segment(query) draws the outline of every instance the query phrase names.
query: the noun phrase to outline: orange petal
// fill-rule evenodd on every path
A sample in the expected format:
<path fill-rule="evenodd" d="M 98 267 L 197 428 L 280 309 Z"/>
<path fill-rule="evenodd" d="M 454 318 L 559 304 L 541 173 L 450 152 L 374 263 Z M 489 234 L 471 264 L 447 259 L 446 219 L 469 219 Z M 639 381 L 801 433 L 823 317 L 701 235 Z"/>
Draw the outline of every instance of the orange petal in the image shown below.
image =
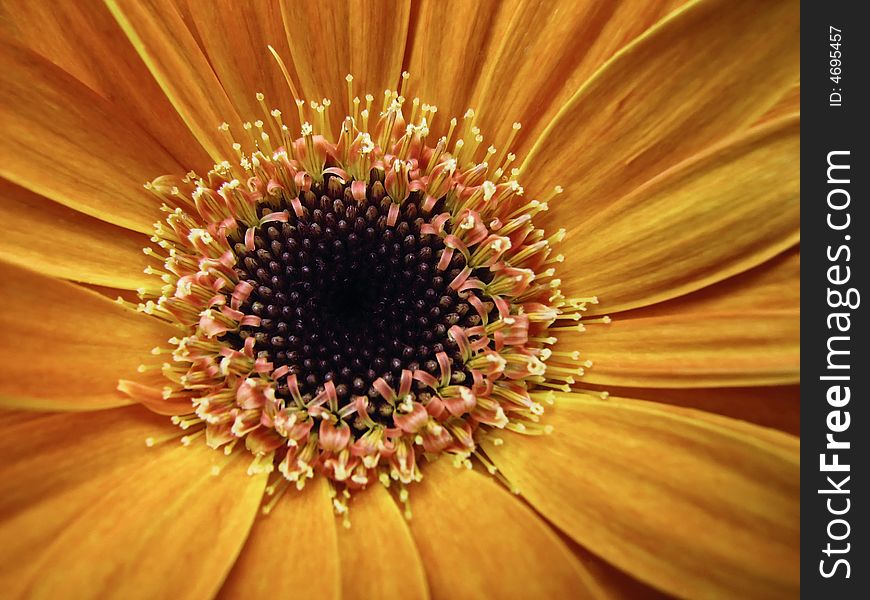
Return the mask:
<path fill-rule="evenodd" d="M 153 134 L 175 159 L 188 168 L 210 166 L 208 157 L 184 124 L 101 0 L 84 0 L 74 3 L 46 3 L 23 0 L 11 0 L 4 3 L 5 18 L 0 19 L 0 28 L 24 46 L 36 51 L 56 64 L 122 109 L 145 130 Z"/>
<path fill-rule="evenodd" d="M 236 156 L 229 141 L 217 129 L 223 121 L 229 124 L 231 133 L 247 148 L 248 143 L 243 137 L 242 121 L 177 8 L 170 0 L 107 0 L 107 5 L 120 26 L 186 125 L 216 163 Z"/>
<path fill-rule="evenodd" d="M 9 262 L 51 276 L 89 283 L 131 289 L 154 285 L 154 278 L 143 273 L 145 261 L 142 248 L 148 244 L 148 238 L 92 218 L 53 202 L 0 178 L 0 219 L 5 225 L 5 234 L 0 239 L 0 254 Z"/>
<path fill-rule="evenodd" d="M 799 589 L 799 440 L 789 435 L 698 411 L 615 397 L 605 401 L 581 394 L 556 394 L 556 405 L 544 418 L 555 428 L 551 436 L 524 437 L 509 433 L 501 447 L 486 443 L 486 450 L 498 467 L 538 511 L 582 545 L 619 568 L 663 590 L 681 597 L 740 597 L 795 598 Z"/>
<path fill-rule="evenodd" d="M 329 494 L 329 487 L 323 477 L 310 482 L 299 492 L 292 485 L 277 502 L 270 514 L 259 516 L 255 522 L 247 542 L 219 594 L 220 598 L 249 598 L 253 599 L 298 598 L 336 599 L 340 597 L 339 553 L 335 529 L 335 519 Z"/>
<path fill-rule="evenodd" d="M 171 430 L 178 431 L 168 421 L 137 406 L 84 413 L 47 413 L 0 411 L 0 425 L 4 433 L 0 441 L 0 487 L 0 540 L 0 589 L 6 591 L 29 580 L 36 568 L 38 555 L 79 514 L 143 465 L 161 456 L 163 452 L 145 447 L 145 439 L 150 436 L 160 436 Z M 21 557 L 32 557 L 25 565 Z"/>
<path fill-rule="evenodd" d="M 473 471 L 453 468 L 448 458 L 423 466 L 424 482 L 409 489 L 413 516 L 409 524 L 425 568 L 433 598 L 490 598 L 531 597 L 538 598 L 601 597 L 602 593 L 593 580 L 558 537 L 533 511 L 490 478 Z"/>
<path fill-rule="evenodd" d="M 776 0 L 760 3 L 749 0 L 708 0 L 694 2 L 671 14 L 615 55 L 592 76 L 555 117 L 533 147 L 521 169 L 523 185 L 535 194 L 559 184 L 565 187 L 566 215 L 551 214 L 557 220 L 570 215 L 573 222 L 586 221 L 590 216 L 668 168 L 757 120 L 799 76 L 799 9 L 792 0 Z"/>
<path fill-rule="evenodd" d="M 641 314 L 648 316 L 661 316 L 684 312 L 702 313 L 725 313 L 737 311 L 762 310 L 776 311 L 797 309 L 800 303 L 800 246 L 796 245 L 756 267 L 740 274 L 680 297 L 639 309 L 617 314 L 617 316 Z M 598 313 L 597 306 L 592 306 Z"/>
<path fill-rule="evenodd" d="M 774 106 L 769 109 L 759 120 L 760 123 L 776 120 L 789 115 L 800 113 L 800 81 L 788 89 L 777 102 Z"/>
<path fill-rule="evenodd" d="M 605 597 L 617 600 L 629 599 L 634 600 L 673 600 L 673 597 L 642 582 L 611 565 L 582 547 L 563 532 L 559 531 L 560 535 L 575 555 L 581 561 L 603 590 Z"/>
<path fill-rule="evenodd" d="M 523 3 L 515 6 L 510 19 L 498 33 L 499 44 L 486 54 L 472 103 L 477 108 L 478 122 L 483 134 L 500 150 L 510 135 L 513 121 L 523 123 L 512 150 L 522 156 L 557 114 L 595 70 L 615 53 L 684 1 L 658 0 L 639 3 L 558 0 L 538 4 Z M 547 57 L 547 68 L 543 69 L 535 57 Z"/>
<path fill-rule="evenodd" d="M 796 117 L 768 123 L 682 163 L 624 197 L 582 224 L 572 226 L 562 248 L 566 258 L 565 268 L 560 271 L 565 295 L 598 295 L 601 302 L 595 310 L 611 312 L 644 306 L 682 295 L 741 272 L 764 262 L 795 244 L 799 237 L 800 207 L 799 203 L 800 127 Z"/>
<path fill-rule="evenodd" d="M 180 170 L 167 152 L 125 115 L 71 76 L 31 51 L 0 40 L 0 70 L 4 73 L 0 90 L 0 176 L 59 203 L 102 220 L 148 234 L 160 213 L 152 195 L 144 190 L 143 183 L 163 174 Z"/>
<path fill-rule="evenodd" d="M 401 0 L 393 1 L 387 6 L 365 0 L 351 0 L 350 6 L 349 38 L 351 72 L 355 79 L 354 84 L 356 89 L 377 95 L 385 89 L 394 89 L 398 83 L 402 69 L 402 61 L 405 54 L 411 8 L 411 0 Z"/>
<path fill-rule="evenodd" d="M 281 7 L 292 63 L 301 83 L 301 94 L 309 101 L 319 101 L 328 97 L 335 106 L 331 111 L 333 129 L 348 112 L 346 74 L 353 74 L 354 94 L 362 98 L 368 92 L 375 97 L 374 106 L 379 107 L 384 89 L 394 89 L 399 82 L 410 17 L 410 0 L 402 0 L 385 5 L 364 0 L 328 0 L 320 2 L 294 2 L 282 0 Z"/>
<path fill-rule="evenodd" d="M 60 596 L 72 590 L 84 597 L 172 597 L 205 598 L 214 596 L 235 561 L 256 515 L 266 481 L 266 474 L 251 477 L 247 475 L 248 456 L 232 457 L 216 477 L 211 473 L 224 456 L 199 442 L 186 447 L 176 443 L 165 443 L 148 450 L 140 445 L 141 454 L 150 454 L 149 460 L 135 460 L 109 480 L 98 480 L 102 494 L 86 505 L 77 505 L 75 518 L 60 522 L 50 514 L 40 528 L 53 530 L 53 534 L 47 543 L 22 555 L 29 558 L 28 573 L 15 581 L 20 591 L 31 597 Z M 86 443 L 76 447 L 76 456 L 86 457 L 92 450 Z M 39 498 L 33 498 L 34 511 L 40 505 Z M 193 559 L 197 568 L 183 568 Z"/>
<path fill-rule="evenodd" d="M 74 284 L 53 279 L 0 262 L 0 294 L 4 299 L 4 308 L 0 313 L 0 329 L 5 333 L 0 340 L 0 353 L 3 357 L 0 381 L 0 406 L 37 410 L 89 410 L 129 404 L 130 400 L 114 390 L 119 378 L 135 374 L 139 364 L 148 359 L 151 348 L 166 341 L 175 331 L 172 327 L 123 307 L 94 292 L 85 290 Z"/>
<path fill-rule="evenodd" d="M 798 310 L 789 312 L 719 315 L 682 315 L 616 321 L 605 329 L 596 329 L 581 347 L 589 349 L 584 354 L 595 364 L 584 377 L 584 381 L 605 385 L 661 387 L 694 387 L 776 385 L 795 383 L 800 380 L 799 323 L 800 314 Z"/>
<path fill-rule="evenodd" d="M 592 324 L 582 334 L 569 333 L 560 337 L 560 347 L 580 350 L 582 355 L 594 363 L 582 379 L 583 383 L 646 387 L 722 387 L 797 383 L 800 379 L 800 254 L 796 249 L 746 273 L 680 298 L 641 309 L 616 314 L 610 324 Z"/>
<path fill-rule="evenodd" d="M 282 110 L 285 121 L 293 121 L 296 113 L 293 96 L 274 58 L 268 49 L 269 44 L 278 52 L 289 68 L 293 69 L 279 5 L 274 2 L 262 2 L 242 3 L 229 0 L 221 0 L 217 2 L 192 2 L 188 4 L 192 20 L 201 38 L 210 63 L 228 96 L 244 120 L 253 121 L 257 119 L 272 122 L 271 115 L 265 114 L 256 97 L 256 93 L 263 93 L 269 110 L 277 107 Z"/>
<path fill-rule="evenodd" d="M 425 573 L 417 550 L 403 515 L 389 493 L 382 485 L 374 484 L 367 490 L 355 492 L 351 500 L 349 516 L 351 527 L 339 529 L 339 548 L 342 561 L 342 599 L 392 598 L 425 599 L 429 597 Z"/>
<path fill-rule="evenodd" d="M 681 389 L 631 388 L 623 387 L 590 385 L 589 388 L 605 391 L 614 396 L 635 398 L 703 411 L 753 423 L 760 426 L 779 430 L 796 436 L 800 435 L 800 385 L 735 388 L 703 388 Z"/>
<path fill-rule="evenodd" d="M 345 76 L 351 72 L 350 43 L 350 4 L 343 0 L 328 0 L 324 2 L 298 2 L 281 0 L 280 6 L 292 63 L 301 84 L 300 94 L 307 100 L 319 101 L 327 97 L 339 106 L 345 106 L 346 88 Z M 333 118 L 338 111 L 333 111 Z"/>
<path fill-rule="evenodd" d="M 463 0 L 424 0 L 415 4 L 411 19 L 412 32 L 409 36 L 409 59 L 407 68 L 411 75 L 412 96 L 419 96 L 421 101 L 438 106 L 438 114 L 435 119 L 438 131 L 446 131 L 448 121 L 453 117 L 461 117 L 470 105 L 475 84 L 480 75 L 486 57 L 496 45 L 503 30 L 510 21 L 515 4 L 493 0 L 470 2 Z"/>

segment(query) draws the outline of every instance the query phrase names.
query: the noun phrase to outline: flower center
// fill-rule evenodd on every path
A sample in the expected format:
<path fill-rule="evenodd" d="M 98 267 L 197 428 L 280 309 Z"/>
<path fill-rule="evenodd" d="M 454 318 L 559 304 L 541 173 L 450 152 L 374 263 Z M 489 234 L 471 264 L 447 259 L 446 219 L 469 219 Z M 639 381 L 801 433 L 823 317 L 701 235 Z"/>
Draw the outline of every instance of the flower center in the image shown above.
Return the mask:
<path fill-rule="evenodd" d="M 255 347 L 276 367 L 285 367 L 296 377 L 303 400 L 310 401 L 330 382 L 334 385 L 339 408 L 349 405 L 352 396 L 367 396 L 370 415 L 374 421 L 388 426 L 394 410 L 374 385 L 380 377 L 389 387 L 398 387 L 403 370 L 441 375 L 437 355 L 445 351 L 451 362 L 451 382 L 459 384 L 473 377 L 463 363 L 461 351 L 448 333 L 452 326 L 471 327 L 481 324 L 481 315 L 449 284 L 462 274 L 467 261 L 461 253 L 454 253 L 444 269 L 438 264 L 446 246 L 440 237 L 422 234 L 421 227 L 430 221 L 420 207 L 424 195 L 413 191 L 390 222 L 390 209 L 394 204 L 374 169 L 361 202 L 353 197 L 351 186 L 332 174 L 299 195 L 300 217 L 281 202 L 289 217 L 287 222 L 265 222 L 253 232 L 254 248 L 249 250 L 242 241 L 235 244 L 237 276 L 252 287 L 249 295 L 237 310 L 260 317 L 259 324 L 241 326 L 237 332 L 226 332 L 226 339 L 237 351 L 243 348 L 245 339 L 254 338 Z M 292 393 L 283 382 L 276 387 L 277 396 L 290 402 Z M 350 422 L 357 435 L 369 429 L 360 416 Z M 259 207 L 259 217 L 266 217 L 274 207 Z M 413 391 L 426 392 L 426 385 L 417 380 Z M 483 305 L 492 311 L 492 301 Z"/>
<path fill-rule="evenodd" d="M 532 435 L 548 431 L 541 418 L 550 389 L 568 390 L 585 366 L 577 352 L 552 349 L 559 331 L 582 330 L 581 314 L 596 297 L 566 298 L 554 273 L 563 256 L 552 252 L 566 232 L 545 233 L 531 222 L 553 196 L 527 200 L 508 148 L 484 147 L 472 110 L 443 128 L 447 135 L 431 141 L 429 129 L 438 109 L 414 99 L 406 122 L 402 91 L 387 91 L 376 123 L 372 96 L 354 97 L 349 76 L 347 114 L 336 137 L 326 112 L 330 105 L 297 101 L 299 136 L 294 138 L 279 109 L 268 110 L 263 95 L 257 95 L 267 120 L 244 124 L 237 142 L 226 123 L 219 126 L 236 154 L 236 162 L 221 161 L 204 175 L 164 176 L 145 186 L 164 200 L 165 222 L 155 223 L 154 247 L 144 252 L 164 265 L 145 269 L 160 277 L 160 285 L 139 291 L 143 301 L 136 310 L 175 325 L 180 333 L 152 353 L 172 359 L 140 370 L 160 372 L 161 384 L 121 382 L 119 388 L 161 411 L 173 414 L 188 444 L 203 435 L 207 444 L 230 455 L 241 445 L 254 455 L 249 471 L 270 473 L 268 510 L 291 483 L 300 488 L 315 475 L 328 477 L 336 492 L 336 509 L 343 513 L 350 490 L 395 481 L 406 499 L 405 485 L 423 478 L 419 461 L 447 453 L 468 466 L 473 458 L 494 470 L 478 443 L 503 428 Z"/>

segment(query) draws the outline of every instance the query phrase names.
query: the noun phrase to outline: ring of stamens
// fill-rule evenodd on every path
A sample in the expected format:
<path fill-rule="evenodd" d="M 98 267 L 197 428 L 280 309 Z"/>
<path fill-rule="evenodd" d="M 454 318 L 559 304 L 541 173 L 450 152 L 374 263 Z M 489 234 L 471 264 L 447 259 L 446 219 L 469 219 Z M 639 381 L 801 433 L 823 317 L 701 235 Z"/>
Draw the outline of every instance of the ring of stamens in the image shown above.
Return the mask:
<path fill-rule="evenodd" d="M 531 398 L 530 390 L 567 389 L 584 370 L 578 352 L 550 351 L 559 330 L 582 330 L 581 314 L 595 297 L 567 299 L 561 294 L 554 266 L 563 260 L 551 250 L 564 236 L 564 229 L 549 236 L 532 224 L 534 215 L 547 209 L 547 200 L 526 200 L 510 152 L 484 147 L 472 113 L 451 121 L 448 134 L 430 145 L 427 140 L 437 108 L 414 101 L 406 124 L 401 92 L 386 92 L 378 122 L 369 126 L 373 97 L 355 98 L 348 78 L 348 113 L 336 138 L 331 137 L 327 103 L 313 105 L 309 120 L 304 102 L 297 102 L 302 136 L 293 140 L 279 110 L 267 111 L 267 122 L 246 123 L 242 143 L 231 139 L 239 161 L 216 164 L 206 176 L 162 177 L 145 186 L 164 200 L 165 222 L 156 223 L 154 241 L 161 250 L 144 250 L 164 265 L 145 269 L 161 278 L 161 287 L 141 291 L 140 311 L 178 326 L 181 333 L 155 355 L 171 354 L 171 360 L 155 366 L 162 383 L 121 382 L 120 388 L 145 403 L 173 413 L 187 444 L 203 434 L 208 444 L 230 455 L 241 441 L 254 456 L 249 471 L 278 471 L 268 489 L 277 498 L 290 481 L 300 487 L 318 473 L 346 492 L 378 481 L 403 485 L 420 479 L 419 459 L 448 452 L 462 463 L 478 453 L 479 440 L 499 429 L 541 434 L 543 406 Z M 336 495 L 336 508 L 343 511 L 344 501 Z"/>

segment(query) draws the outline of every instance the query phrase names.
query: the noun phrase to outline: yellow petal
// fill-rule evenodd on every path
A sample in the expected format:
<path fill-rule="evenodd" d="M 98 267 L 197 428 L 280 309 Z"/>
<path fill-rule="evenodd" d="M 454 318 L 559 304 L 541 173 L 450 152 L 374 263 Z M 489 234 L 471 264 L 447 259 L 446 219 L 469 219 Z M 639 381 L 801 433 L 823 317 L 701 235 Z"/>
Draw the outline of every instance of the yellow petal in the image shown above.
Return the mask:
<path fill-rule="evenodd" d="M 438 106 L 438 115 L 434 118 L 439 131 L 446 130 L 448 121 L 454 117 L 460 118 L 470 106 L 473 91 L 487 55 L 498 42 L 513 13 L 514 3 L 489 0 L 470 2 L 463 0 L 424 0 L 416 4 L 412 18 L 413 32 L 409 37 L 409 59 L 407 68 L 411 75 L 412 96 L 420 96 L 421 101 Z"/>
<path fill-rule="evenodd" d="M 560 273 L 566 295 L 598 295 L 601 303 L 595 310 L 610 312 L 644 306 L 688 293 L 751 268 L 789 248 L 799 239 L 800 206 L 799 202 L 800 134 L 797 117 L 766 124 L 674 167 L 578 226 L 573 224 L 561 249 L 567 259 Z"/>
<path fill-rule="evenodd" d="M 215 162 L 231 159 L 236 156 L 229 142 L 217 128 L 223 122 L 229 123 L 230 131 L 243 146 L 248 147 L 248 142 L 243 137 L 242 121 L 177 8 L 170 0 L 107 0 L 107 5 L 120 26 L 186 125 Z"/>
<path fill-rule="evenodd" d="M 293 69 L 279 5 L 275 2 L 255 2 L 247 3 L 222 0 L 218 2 L 192 2 L 187 4 L 193 23 L 202 40 L 205 52 L 224 90 L 244 120 L 257 120 L 272 121 L 271 116 L 265 114 L 255 95 L 263 92 L 268 109 L 278 108 L 282 110 L 284 121 L 294 122 L 296 111 L 293 96 L 274 58 L 268 49 L 269 44 L 277 51 L 289 69 Z"/>
<path fill-rule="evenodd" d="M 603 65 L 562 109 L 535 144 L 522 167 L 522 180 L 528 191 L 538 194 L 558 184 L 566 188 L 562 201 L 574 222 L 585 221 L 609 204 L 665 170 L 758 119 L 799 76 L 799 9 L 793 0 L 773 0 L 762 3 L 746 0 L 703 0 L 690 3 L 658 23 Z"/>
<path fill-rule="evenodd" d="M 800 254 L 795 250 L 746 273 L 686 296 L 648 307 L 614 315 L 611 324 L 591 324 L 583 333 L 569 333 L 560 337 L 560 347 L 580 350 L 582 355 L 594 363 L 582 379 L 583 383 L 647 387 L 722 387 L 797 383 L 800 379 Z"/>
<path fill-rule="evenodd" d="M 154 135 L 175 159 L 188 168 L 209 166 L 208 157 L 179 117 L 101 0 L 86 0 L 74 3 L 49 3 L 11 0 L 4 3 L 5 18 L 0 19 L 0 27 L 6 34 L 52 61 L 123 110 L 144 129 Z"/>
<path fill-rule="evenodd" d="M 595 70 L 620 49 L 683 2 L 667 0 L 658 0 L 639 3 L 558 0 L 540 4 L 513 3 L 510 18 L 498 35 L 499 44 L 484 56 L 484 61 L 471 105 L 477 108 L 479 122 L 483 135 L 500 150 L 511 133 L 512 122 L 519 121 L 522 125 L 512 150 L 522 157 L 549 123 Z M 542 69 L 536 57 L 547 57 L 547 69 Z"/>
<path fill-rule="evenodd" d="M 335 521 L 327 483 L 321 477 L 308 483 L 301 492 L 291 485 L 268 515 L 260 515 L 255 522 L 247 542 L 219 594 L 220 598 L 249 598 L 253 599 L 298 598 L 336 599 L 340 597 L 340 576 Z"/>
<path fill-rule="evenodd" d="M 66 206 L 108 222 L 148 234 L 160 213 L 152 195 L 144 190 L 143 183 L 165 173 L 180 170 L 167 152 L 125 115 L 83 84 L 31 51 L 0 40 L 0 70 L 4 73 L 0 89 L 0 176 Z"/>
<path fill-rule="evenodd" d="M 557 394 L 556 405 L 545 418 L 555 428 L 551 436 L 529 437 L 508 434 L 502 446 L 485 445 L 487 451 L 504 474 L 543 515 L 585 547 L 621 569 L 665 591 L 683 597 L 735 597 L 795 598 L 799 589 L 799 443 L 797 438 L 734 420 L 695 411 L 629 399 L 602 400 L 579 394 Z"/>
<path fill-rule="evenodd" d="M 175 331 L 172 327 L 125 308 L 96 293 L 85 290 L 74 284 L 53 279 L 0 262 L 0 294 L 4 299 L 4 308 L 0 313 L 0 353 L 3 357 L 0 381 L 0 406 L 38 410 L 89 410 L 129 404 L 130 400 L 114 390 L 119 378 L 134 375 L 139 364 L 150 359 L 149 349 L 165 342 Z"/>
<path fill-rule="evenodd" d="M 142 273 L 145 259 L 141 249 L 149 243 L 146 237 L 92 218 L 53 202 L 0 178 L 0 219 L 5 225 L 4 234 L 0 239 L 0 256 L 9 262 L 51 276 L 89 283 L 131 289 L 154 284 L 155 278 Z"/>
<path fill-rule="evenodd" d="M 391 598 L 425 599 L 429 597 L 426 578 L 421 560 L 402 513 L 386 489 L 381 484 L 373 484 L 367 490 L 355 492 L 350 503 L 350 528 L 339 528 L 339 547 L 342 564 L 342 598 L 346 600 L 354 599 Z"/>
<path fill-rule="evenodd" d="M 26 554 L 35 564 L 31 576 L 16 582 L 25 594 L 34 597 L 59 597 L 71 590 L 83 597 L 153 598 L 157 597 L 206 598 L 214 596 L 235 561 L 256 516 L 266 480 L 265 473 L 252 477 L 246 474 L 249 456 L 234 456 L 215 477 L 211 471 L 224 456 L 200 442 L 187 447 L 169 442 L 150 449 L 142 448 L 142 454 L 151 453 L 151 460 L 134 462 L 91 505 L 79 506 L 75 519 L 61 524 L 47 544 Z"/>
<path fill-rule="evenodd" d="M 532 597 L 536 598 L 601 597 L 601 592 L 591 577 L 549 527 L 523 503 L 488 477 L 472 471 L 454 468 L 448 458 L 423 466 L 424 482 L 409 489 L 413 516 L 409 524 L 425 567 L 432 597 L 456 599 Z"/>

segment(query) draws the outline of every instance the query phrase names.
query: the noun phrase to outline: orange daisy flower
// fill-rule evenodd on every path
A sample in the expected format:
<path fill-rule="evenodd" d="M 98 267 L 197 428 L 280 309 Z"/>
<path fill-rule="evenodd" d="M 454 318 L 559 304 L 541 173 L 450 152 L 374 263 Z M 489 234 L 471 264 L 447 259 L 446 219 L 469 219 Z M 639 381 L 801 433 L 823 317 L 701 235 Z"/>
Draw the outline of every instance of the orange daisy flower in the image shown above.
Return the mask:
<path fill-rule="evenodd" d="M 589 2 L 257 2 L 105 1 L 59 5 L 11 0 L 0 6 L 0 209 L 8 228 L 0 240 L 2 354 L 0 469 L 0 589 L 5 597 L 586 597 L 791 597 L 799 592 L 799 11 L 796 1 Z"/>

